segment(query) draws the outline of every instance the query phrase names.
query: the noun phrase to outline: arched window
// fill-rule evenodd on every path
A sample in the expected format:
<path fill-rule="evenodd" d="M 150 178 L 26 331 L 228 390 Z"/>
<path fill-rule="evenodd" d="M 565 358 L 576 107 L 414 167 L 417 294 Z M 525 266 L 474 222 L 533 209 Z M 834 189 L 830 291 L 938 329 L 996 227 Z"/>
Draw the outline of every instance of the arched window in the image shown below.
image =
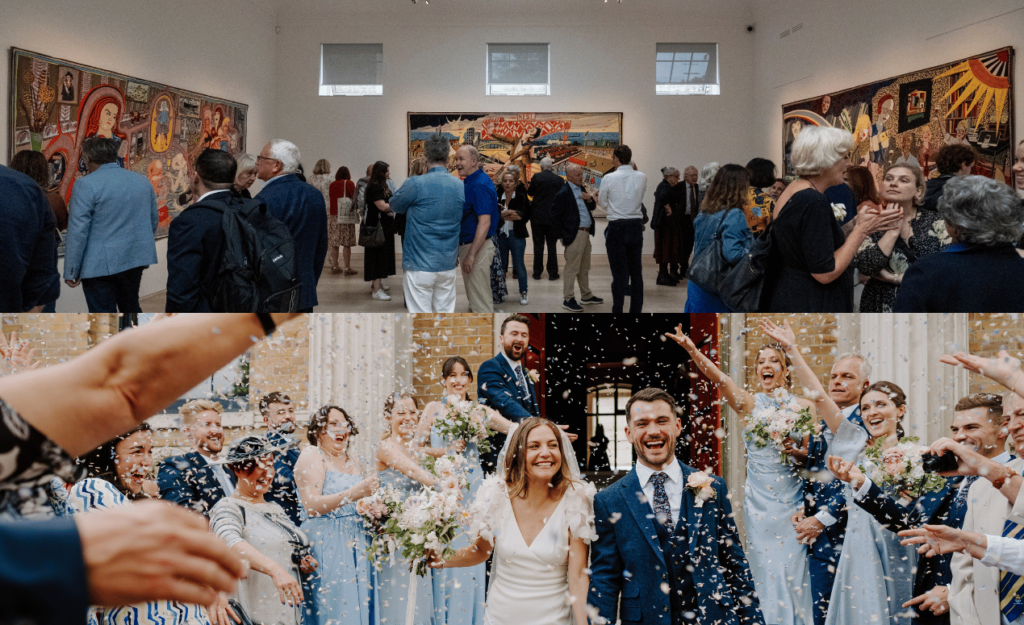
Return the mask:
<path fill-rule="evenodd" d="M 628 383 L 606 383 L 588 389 L 587 413 L 588 447 L 586 466 L 588 471 L 630 471 L 634 461 L 633 447 L 625 435 L 626 413 L 625 407 L 632 394 L 632 386 Z M 600 437 L 601 429 L 608 443 L 603 442 Z"/>

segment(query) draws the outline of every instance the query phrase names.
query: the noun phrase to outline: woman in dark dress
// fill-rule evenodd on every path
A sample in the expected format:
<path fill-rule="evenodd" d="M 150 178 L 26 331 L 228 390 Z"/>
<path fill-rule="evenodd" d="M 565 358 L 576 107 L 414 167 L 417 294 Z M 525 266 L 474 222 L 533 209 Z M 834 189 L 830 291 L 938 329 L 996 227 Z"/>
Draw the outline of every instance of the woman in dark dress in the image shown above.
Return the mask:
<path fill-rule="evenodd" d="M 769 311 L 774 312 L 853 312 L 853 288 L 851 272 L 846 271 L 860 246 L 869 235 L 896 227 L 902 218 L 902 210 L 888 208 L 877 211 L 864 211 L 848 237 L 844 236 L 838 220 L 823 192 L 829 187 L 843 183 L 843 173 L 849 165 L 849 153 L 854 145 L 852 134 L 840 129 L 813 127 L 804 128 L 793 145 L 791 157 L 794 169 L 800 178 L 791 184 L 779 198 L 771 226 L 773 275 L 769 285 Z"/>
<path fill-rule="evenodd" d="M 655 190 L 655 205 L 651 225 L 655 233 L 654 259 L 660 265 L 656 283 L 660 286 L 675 286 L 680 282 L 669 274 L 672 267 L 687 263 L 689 258 L 681 260 L 683 245 L 682 222 L 685 205 L 685 197 L 679 192 L 680 172 L 676 167 L 662 167 L 663 179 Z M 684 208 L 680 208 L 681 203 Z"/>
<path fill-rule="evenodd" d="M 382 280 L 396 274 L 396 264 L 394 218 L 388 202 L 392 195 L 386 183 L 390 175 L 389 165 L 381 160 L 373 165 L 371 175 L 365 191 L 366 214 L 364 224 L 373 227 L 381 222 L 384 230 L 384 245 L 374 248 L 364 248 L 364 281 L 371 282 L 372 299 L 388 301 L 392 298 L 386 293 Z"/>
<path fill-rule="evenodd" d="M 873 234 L 860 246 L 852 264 L 864 275 L 871 276 L 864 290 L 860 304 L 860 313 L 891 312 L 900 284 L 907 269 L 922 256 L 941 251 L 952 242 L 946 230 L 945 223 L 936 211 L 928 210 L 921 206 L 927 186 L 923 173 L 917 165 L 906 163 L 888 165 L 883 174 L 881 197 L 891 209 L 897 206 L 903 210 L 904 218 L 894 229 Z"/>

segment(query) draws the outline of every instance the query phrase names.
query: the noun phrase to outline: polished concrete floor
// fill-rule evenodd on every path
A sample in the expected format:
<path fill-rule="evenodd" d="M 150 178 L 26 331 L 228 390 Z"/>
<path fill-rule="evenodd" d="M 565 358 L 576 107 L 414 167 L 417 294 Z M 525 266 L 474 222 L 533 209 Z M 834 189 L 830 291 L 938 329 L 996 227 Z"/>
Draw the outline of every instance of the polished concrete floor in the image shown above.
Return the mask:
<path fill-rule="evenodd" d="M 333 274 L 328 270 L 323 273 L 318 286 L 318 305 L 315 312 L 403 312 L 401 261 L 397 261 L 399 274 L 385 281 L 391 288 L 392 301 L 379 301 L 371 299 L 368 284 L 362 280 L 361 256 L 354 255 L 352 261 L 359 274 L 352 276 Z M 518 282 L 508 276 L 509 296 L 503 304 L 495 305 L 495 311 L 540 313 L 549 312 L 565 312 L 562 306 L 562 280 L 549 281 L 546 272 L 538 282 L 529 277 L 529 304 L 521 307 L 518 295 Z M 644 312 L 683 312 L 686 296 L 686 282 L 670 287 L 656 285 L 657 267 L 651 255 L 644 253 Z M 590 313 L 610 313 L 612 309 L 611 274 L 605 255 L 593 255 L 590 276 L 590 286 L 595 295 L 605 300 L 604 304 L 585 306 L 584 311 Z M 164 311 L 165 293 L 160 292 L 139 300 L 144 312 Z M 457 286 L 456 312 L 469 312 L 468 302 L 460 276 Z M 527 268 L 532 268 L 532 254 L 526 254 L 525 259 Z M 629 311 L 629 297 L 625 304 L 625 312 Z M 580 295 L 577 284 L 576 295 L 578 301 Z M 565 266 L 560 256 L 559 267 Z"/>

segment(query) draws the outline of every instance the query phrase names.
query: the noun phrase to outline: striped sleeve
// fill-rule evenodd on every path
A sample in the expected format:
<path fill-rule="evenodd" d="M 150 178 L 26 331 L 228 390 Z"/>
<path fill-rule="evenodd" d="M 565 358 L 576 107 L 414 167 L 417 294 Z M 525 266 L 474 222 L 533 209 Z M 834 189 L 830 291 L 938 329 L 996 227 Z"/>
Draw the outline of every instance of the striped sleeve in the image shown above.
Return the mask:
<path fill-rule="evenodd" d="M 244 521 L 240 505 L 226 498 L 218 502 L 210 511 L 210 521 L 211 531 L 223 540 L 230 547 L 245 540 L 243 535 L 244 529 Z"/>
<path fill-rule="evenodd" d="M 74 512 L 78 513 L 102 509 L 113 508 L 130 505 L 130 501 L 108 481 L 94 478 L 89 478 L 78 483 L 73 486 L 68 496 L 68 503 Z"/>

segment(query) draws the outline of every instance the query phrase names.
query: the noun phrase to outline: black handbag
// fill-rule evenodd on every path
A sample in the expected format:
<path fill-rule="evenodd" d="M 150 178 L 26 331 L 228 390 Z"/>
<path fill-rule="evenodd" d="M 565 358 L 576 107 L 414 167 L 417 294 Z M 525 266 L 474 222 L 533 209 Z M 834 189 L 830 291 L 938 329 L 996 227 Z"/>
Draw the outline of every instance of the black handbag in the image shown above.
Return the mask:
<path fill-rule="evenodd" d="M 747 253 L 736 265 L 731 268 L 719 283 L 718 297 L 734 312 L 757 312 L 763 308 L 762 300 L 771 262 L 773 243 L 771 235 L 772 224 L 770 223 L 761 236 L 755 239 Z"/>
<path fill-rule="evenodd" d="M 735 209 L 729 208 L 722 217 L 720 224 L 716 230 L 710 243 L 700 254 L 695 257 L 687 272 L 687 279 L 705 291 L 710 294 L 718 294 L 721 283 L 730 266 L 723 256 L 722 249 L 722 233 L 728 212 Z"/>
<path fill-rule="evenodd" d="M 228 599 L 228 605 L 240 619 L 240 625 L 254 625 L 254 623 L 246 612 L 241 606 L 239 602 L 233 599 Z M 229 622 L 234 620 L 228 615 Z"/>
<path fill-rule="evenodd" d="M 385 234 L 382 222 L 379 219 L 375 226 L 370 226 L 365 223 L 360 224 L 358 239 L 358 245 L 365 248 L 378 248 L 383 246 L 385 241 Z"/>

